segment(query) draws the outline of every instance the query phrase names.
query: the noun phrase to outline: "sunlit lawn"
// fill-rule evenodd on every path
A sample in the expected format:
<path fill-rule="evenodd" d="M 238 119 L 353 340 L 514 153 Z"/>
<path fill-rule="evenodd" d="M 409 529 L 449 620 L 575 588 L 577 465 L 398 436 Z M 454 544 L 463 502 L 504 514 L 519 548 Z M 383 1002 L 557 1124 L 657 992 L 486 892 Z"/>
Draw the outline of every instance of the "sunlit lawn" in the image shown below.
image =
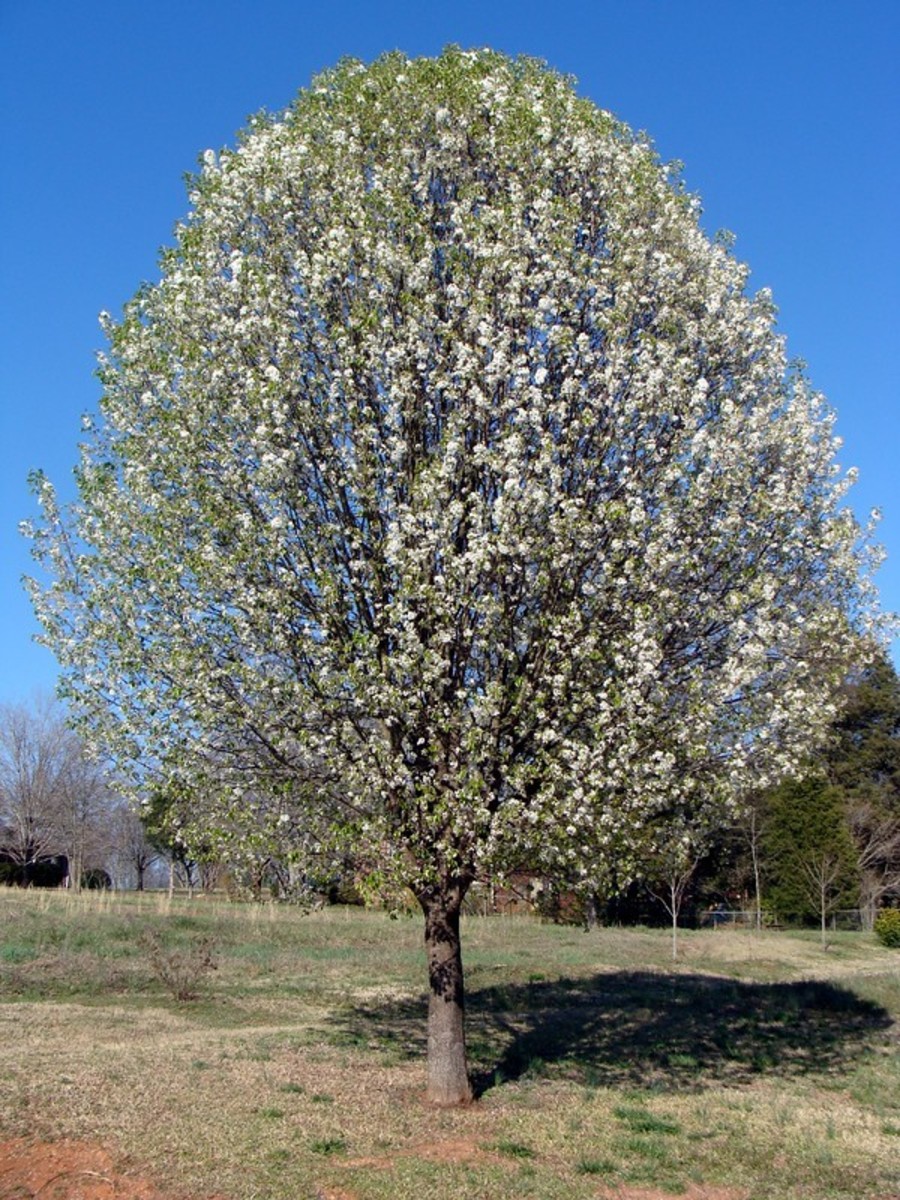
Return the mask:
<path fill-rule="evenodd" d="M 715 930 L 682 932 L 680 962 L 673 968 L 666 931 L 562 928 L 522 917 L 470 917 L 462 928 L 469 994 L 469 1047 L 479 1100 L 469 1109 L 438 1111 L 423 1106 L 424 971 L 419 920 L 345 908 L 303 914 L 293 909 L 168 898 L 0 891 L 0 1134 L 93 1140 L 126 1156 L 166 1189 L 246 1200 L 338 1196 L 361 1200 L 454 1197 L 484 1200 L 642 1195 L 640 1189 L 723 1198 L 891 1197 L 900 1194 L 900 956 L 863 934 L 840 934 L 825 952 L 814 934 Z"/>

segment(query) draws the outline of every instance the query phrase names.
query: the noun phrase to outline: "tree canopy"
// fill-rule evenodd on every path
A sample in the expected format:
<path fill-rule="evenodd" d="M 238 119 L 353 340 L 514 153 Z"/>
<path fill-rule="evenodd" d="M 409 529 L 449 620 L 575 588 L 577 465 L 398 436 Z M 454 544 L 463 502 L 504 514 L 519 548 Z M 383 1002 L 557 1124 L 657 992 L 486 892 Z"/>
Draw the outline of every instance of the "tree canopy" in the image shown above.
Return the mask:
<path fill-rule="evenodd" d="M 458 907 L 472 879 L 523 865 L 592 880 L 614 852 L 625 874 L 647 818 L 726 805 L 741 787 L 773 780 L 800 758 L 835 714 L 834 691 L 872 607 L 867 555 L 843 498 L 849 480 L 835 468 L 832 414 L 787 360 L 768 294 L 746 295 L 746 269 L 698 227 L 699 207 L 642 137 L 576 94 L 571 82 L 532 60 L 450 49 L 433 61 L 391 54 L 368 66 L 349 60 L 317 78 L 282 117 L 256 117 L 236 149 L 207 153 L 190 189 L 191 211 L 162 260 L 160 281 L 139 291 L 118 322 L 107 317 L 100 418 L 87 423 L 74 508 L 61 512 L 49 481 L 36 479 L 45 519 L 31 532 L 51 582 L 33 587 L 38 613 L 85 728 L 144 788 L 148 777 L 191 786 L 209 769 L 217 805 L 203 807 L 198 824 L 228 826 L 253 806 L 298 828 L 297 852 L 353 854 L 370 879 L 411 887 L 425 909 L 433 994 L 459 1005 Z M 435 1098 L 460 1098 L 456 1084 L 430 1083 Z"/>

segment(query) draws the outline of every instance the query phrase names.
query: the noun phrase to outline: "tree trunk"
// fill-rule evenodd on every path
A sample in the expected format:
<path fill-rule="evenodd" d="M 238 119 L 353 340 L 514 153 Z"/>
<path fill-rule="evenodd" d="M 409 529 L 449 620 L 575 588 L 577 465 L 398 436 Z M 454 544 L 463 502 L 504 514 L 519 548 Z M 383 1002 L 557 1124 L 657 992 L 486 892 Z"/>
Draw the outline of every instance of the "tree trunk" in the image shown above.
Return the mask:
<path fill-rule="evenodd" d="M 425 941 L 429 978 L 429 1001 L 427 1035 L 427 1074 L 426 1101 L 441 1106 L 451 1106 L 469 1103 L 473 1097 L 467 1070 L 464 1024 L 464 986 L 460 936 L 460 909 L 470 881 L 456 878 L 450 884 L 423 889 L 417 895 L 425 916 Z"/>
<path fill-rule="evenodd" d="M 72 844 L 71 852 L 68 856 L 68 867 L 71 889 L 76 893 L 82 890 L 84 874 L 84 856 L 82 848 L 76 842 Z"/>
<path fill-rule="evenodd" d="M 861 926 L 864 932 L 870 933 L 873 931 L 875 918 L 877 914 L 878 904 L 881 894 L 874 871 L 861 870 L 860 877 L 859 907 Z"/>
<path fill-rule="evenodd" d="M 828 884 L 823 877 L 820 892 L 821 920 L 821 944 L 823 949 L 827 949 L 827 931 L 828 901 Z"/>
<path fill-rule="evenodd" d="M 758 932 L 762 929 L 761 879 L 759 856 L 758 832 L 756 828 L 755 813 L 753 819 L 753 828 L 751 844 L 751 850 L 755 897 L 754 903 L 755 913 L 755 927 Z"/>

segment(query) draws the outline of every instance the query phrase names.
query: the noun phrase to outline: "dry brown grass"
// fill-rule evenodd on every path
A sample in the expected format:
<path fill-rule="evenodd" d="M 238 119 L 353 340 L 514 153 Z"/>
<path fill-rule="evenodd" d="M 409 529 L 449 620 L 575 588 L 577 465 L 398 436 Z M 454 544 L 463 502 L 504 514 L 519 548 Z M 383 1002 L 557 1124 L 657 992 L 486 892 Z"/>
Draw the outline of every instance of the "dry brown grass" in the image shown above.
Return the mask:
<path fill-rule="evenodd" d="M 4 946 L 17 946 L 0 978 L 8 993 L 0 1008 L 0 1135 L 98 1143 L 169 1194 L 276 1200 L 330 1197 L 334 1200 L 483 1200 L 692 1197 L 696 1200 L 835 1200 L 900 1195 L 900 1074 L 896 1019 L 900 1012 L 900 959 L 849 935 L 828 955 L 803 936 L 718 931 L 685 935 L 686 960 L 670 973 L 663 931 L 602 931 L 594 935 L 517 920 L 470 919 L 463 932 L 470 968 L 472 1048 L 484 1089 L 477 1104 L 460 1111 L 431 1110 L 422 1103 L 419 925 L 374 914 L 251 910 L 65 901 L 0 896 Z M 221 960 L 207 996 L 194 1004 L 177 1004 L 155 980 L 127 936 L 162 920 L 173 938 L 216 936 Z M 745 1026 L 731 1043 L 702 1041 L 719 989 Z M 797 978 L 832 980 L 819 992 L 790 992 Z M 812 1056 L 791 1040 L 794 1019 L 814 1040 Z M 494 1081 L 490 1070 L 502 1062 L 509 1072 Z"/>

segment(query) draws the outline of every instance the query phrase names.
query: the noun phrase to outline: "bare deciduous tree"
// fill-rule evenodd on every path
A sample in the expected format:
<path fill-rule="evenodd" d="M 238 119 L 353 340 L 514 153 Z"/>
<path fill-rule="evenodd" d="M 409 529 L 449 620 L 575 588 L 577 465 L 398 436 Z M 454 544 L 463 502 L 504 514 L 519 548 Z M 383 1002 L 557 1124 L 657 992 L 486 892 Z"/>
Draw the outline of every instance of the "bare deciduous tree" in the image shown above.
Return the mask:
<path fill-rule="evenodd" d="M 56 815 L 59 838 L 69 861 L 70 886 L 79 890 L 87 871 L 101 868 L 110 859 L 114 846 L 110 821 L 112 797 L 101 768 L 86 758 L 80 740 L 71 731 L 67 731 Z"/>
<path fill-rule="evenodd" d="M 801 863 L 803 880 L 808 897 L 818 910 L 820 921 L 821 944 L 823 948 L 827 948 L 827 919 L 839 905 L 843 879 L 846 873 L 846 863 L 839 854 L 826 848 L 813 851 Z"/>
<path fill-rule="evenodd" d="M 113 845 L 113 855 L 118 867 L 117 874 L 140 891 L 144 890 L 146 877 L 151 868 L 161 860 L 161 853 L 150 841 L 145 827 L 139 816 L 130 805 L 122 803 L 112 811 L 111 829 Z"/>
<path fill-rule="evenodd" d="M 859 879 L 859 907 L 864 928 L 871 930 L 879 907 L 888 897 L 900 895 L 900 818 L 870 802 L 862 799 L 850 804 L 848 811 L 848 822 L 856 850 Z"/>
<path fill-rule="evenodd" d="M 678 928 L 679 918 L 690 883 L 702 856 L 702 852 L 697 841 L 686 832 L 674 826 L 670 836 L 654 855 L 656 866 L 654 878 L 645 883 L 647 890 L 665 909 L 671 920 L 672 942 L 672 961 L 678 961 Z"/>
<path fill-rule="evenodd" d="M 21 880 L 27 884 L 36 880 L 42 860 L 64 856 L 68 863 L 68 880 L 77 889 L 86 869 L 103 865 L 109 850 L 109 793 L 100 768 L 86 759 L 80 739 L 67 727 L 62 709 L 52 699 L 40 698 L 32 704 L 5 705 L 0 710 L 0 846 Z"/>
<path fill-rule="evenodd" d="M 61 792 L 70 736 L 51 701 L 41 699 L 33 705 L 5 705 L 0 711 L 0 837 L 5 855 L 27 883 L 39 859 L 64 853 L 59 817 Z"/>

